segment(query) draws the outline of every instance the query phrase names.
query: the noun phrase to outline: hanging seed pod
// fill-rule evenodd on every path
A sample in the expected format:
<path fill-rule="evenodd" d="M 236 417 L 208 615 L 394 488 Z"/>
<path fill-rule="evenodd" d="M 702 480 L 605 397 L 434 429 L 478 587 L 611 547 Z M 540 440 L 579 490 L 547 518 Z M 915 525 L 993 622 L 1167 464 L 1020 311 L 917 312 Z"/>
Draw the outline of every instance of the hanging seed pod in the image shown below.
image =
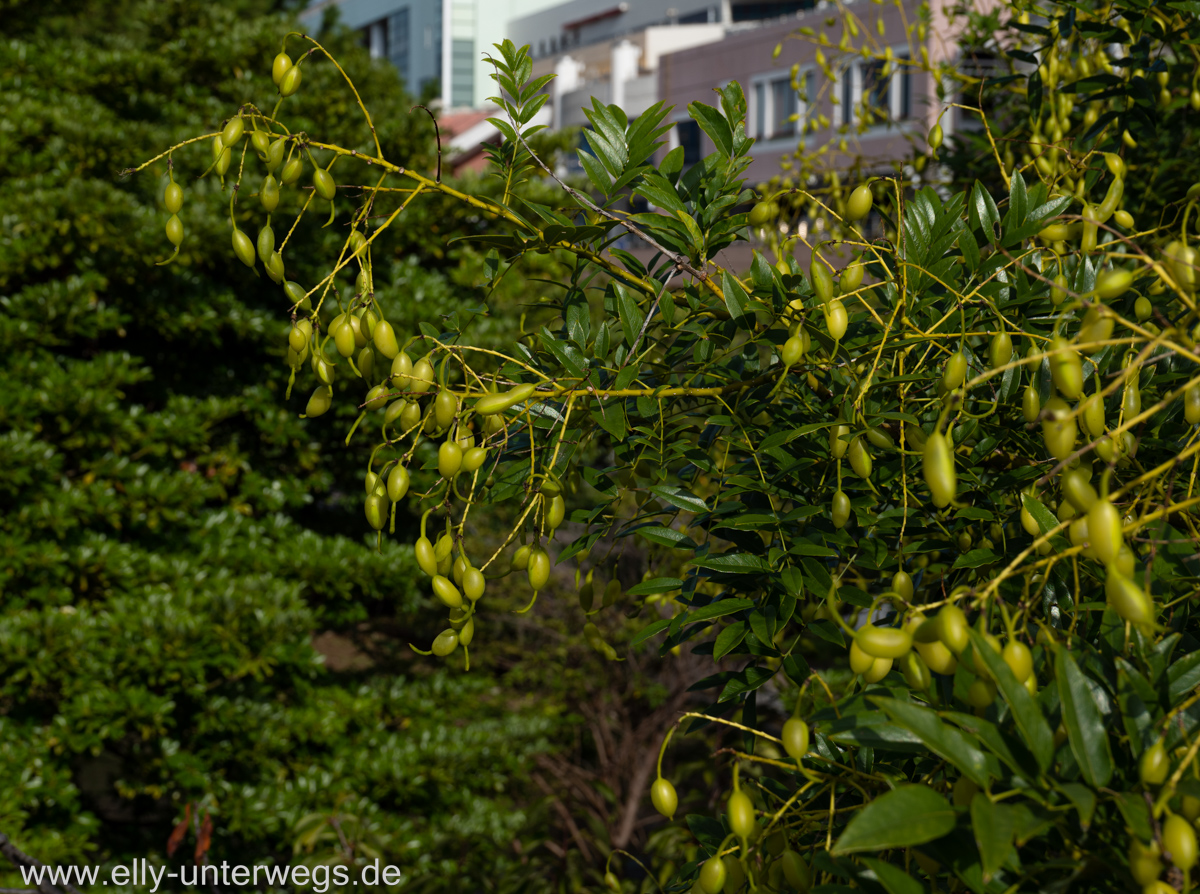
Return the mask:
<path fill-rule="evenodd" d="M 400 352 L 399 346 L 392 325 L 385 320 L 380 320 L 375 324 L 372 337 L 375 346 L 383 356 L 390 360 L 396 358 Z"/>
<path fill-rule="evenodd" d="M 254 130 L 251 136 L 251 141 L 256 152 L 259 156 L 261 160 L 265 161 L 270 145 L 270 135 L 264 131 Z"/>
<path fill-rule="evenodd" d="M 833 283 L 832 276 L 828 267 L 816 252 L 814 252 L 810 264 L 810 277 L 814 293 L 818 301 L 823 305 L 828 305 L 833 296 Z"/>
<path fill-rule="evenodd" d="M 265 161 L 268 171 L 272 172 L 279 167 L 283 160 L 287 148 L 286 139 L 281 137 L 271 142 L 267 151 Z"/>
<path fill-rule="evenodd" d="M 847 203 L 846 221 L 862 220 L 870 213 L 873 201 L 873 196 L 868 184 L 862 184 L 852 192 Z"/>
<path fill-rule="evenodd" d="M 274 57 L 272 65 L 272 79 L 276 86 L 278 86 L 287 72 L 292 66 L 292 60 L 285 52 L 281 52 Z"/>
<path fill-rule="evenodd" d="M 280 79 L 278 85 L 278 89 L 281 96 L 286 97 L 293 95 L 299 88 L 301 82 L 302 76 L 301 70 L 298 64 L 293 64 L 284 74 Z"/>
<path fill-rule="evenodd" d="M 285 277 L 285 270 L 283 260 L 281 255 L 278 251 L 274 251 L 265 266 L 269 277 L 275 282 L 282 283 Z"/>
<path fill-rule="evenodd" d="M 281 185 L 287 186 L 296 182 L 300 177 L 303 172 L 304 167 L 302 162 L 298 157 L 294 157 L 284 166 L 280 178 Z"/>
<path fill-rule="evenodd" d="M 290 303 L 296 306 L 298 310 L 311 311 L 311 303 L 306 295 L 306 291 L 300 284 L 290 281 L 284 284 L 284 290 Z"/>
<path fill-rule="evenodd" d="M 261 227 L 256 244 L 258 257 L 265 264 L 270 261 L 271 256 L 274 252 L 275 242 L 274 232 L 269 223 Z"/>
<path fill-rule="evenodd" d="M 873 464 L 870 452 L 861 437 L 856 437 L 850 444 L 847 452 L 850 464 L 856 474 L 865 479 L 870 477 Z"/>
<path fill-rule="evenodd" d="M 310 398 L 306 407 L 305 414 L 308 418 L 314 418 L 323 414 L 328 411 L 332 403 L 332 389 L 326 384 L 315 389 Z"/>
<path fill-rule="evenodd" d="M 239 116 L 229 120 L 222 131 L 222 142 L 225 147 L 233 148 L 239 142 L 244 132 L 244 120 Z"/>
<path fill-rule="evenodd" d="M 177 215 L 173 214 L 168 220 L 165 229 L 166 235 L 169 241 L 177 248 L 183 240 L 184 234 L 184 229 L 180 219 Z"/>
<path fill-rule="evenodd" d="M 260 189 L 259 198 L 265 210 L 269 213 L 273 212 L 278 205 L 280 194 L 279 185 L 275 179 L 271 174 L 267 174 Z"/>
<path fill-rule="evenodd" d="M 181 210 L 184 196 L 182 188 L 176 183 L 172 181 L 167 186 L 164 193 L 164 206 L 169 214 L 175 215 Z"/>
<path fill-rule="evenodd" d="M 936 431 L 927 438 L 923 454 L 923 474 L 934 504 L 937 508 L 945 508 L 956 495 L 956 474 L 952 449 L 946 436 Z"/>
<path fill-rule="evenodd" d="M 848 317 L 847 312 L 841 300 L 833 299 L 826 304 L 825 311 L 825 322 L 830 335 L 835 341 L 840 339 L 845 335 L 848 324 Z"/>
<path fill-rule="evenodd" d="M 851 513 L 851 505 L 848 497 L 843 491 L 839 490 L 834 494 L 831 503 L 831 510 L 832 520 L 835 528 L 840 529 L 844 527 L 848 521 Z"/>
<path fill-rule="evenodd" d="M 447 440 L 439 446 L 437 467 L 440 475 L 448 480 L 454 477 L 461 468 L 463 452 L 461 447 L 455 441 Z"/>
<path fill-rule="evenodd" d="M 965 380 L 968 369 L 968 363 L 965 355 L 961 350 L 953 353 L 947 361 L 944 368 L 942 379 L 942 385 L 946 391 L 951 391 L 959 387 Z"/>
<path fill-rule="evenodd" d="M 1036 387 L 1031 383 L 1024 391 L 1022 402 L 1022 413 L 1023 417 L 1027 423 L 1032 423 L 1037 419 L 1041 411 L 1041 406 L 1040 397 Z"/>
<path fill-rule="evenodd" d="M 315 168 L 313 176 L 313 184 L 316 194 L 324 199 L 331 201 L 336 197 L 336 184 L 331 174 L 326 170 L 319 168 Z"/>
<path fill-rule="evenodd" d="M 234 227 L 232 234 L 232 246 L 235 253 L 239 260 L 247 266 L 253 268 L 255 261 L 255 247 L 248 236 L 238 228 Z"/>
<path fill-rule="evenodd" d="M 1043 438 L 1050 455 L 1059 461 L 1064 460 L 1073 452 L 1077 434 L 1077 424 L 1068 404 L 1059 397 L 1054 397 L 1047 401 L 1043 415 Z"/>

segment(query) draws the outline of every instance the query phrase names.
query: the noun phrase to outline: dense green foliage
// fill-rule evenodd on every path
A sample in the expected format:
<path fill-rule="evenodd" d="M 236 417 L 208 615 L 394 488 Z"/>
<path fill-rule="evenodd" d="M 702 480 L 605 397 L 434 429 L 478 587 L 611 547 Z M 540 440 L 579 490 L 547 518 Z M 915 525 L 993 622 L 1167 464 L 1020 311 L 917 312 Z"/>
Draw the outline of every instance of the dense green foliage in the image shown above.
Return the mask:
<path fill-rule="evenodd" d="M 544 95 L 525 51 L 504 43 L 496 59 L 505 145 L 494 153 L 503 195 L 466 195 L 380 155 L 368 158 L 315 132 L 299 133 L 287 104 L 242 108 L 247 126 L 267 127 L 294 151 L 320 150 L 318 166 L 352 178 L 365 161 L 415 206 L 451 197 L 505 221 L 514 231 L 477 238 L 493 250 L 483 275 L 495 282 L 550 252 L 569 268 L 545 303 L 556 315 L 503 350 L 481 349 L 468 319 L 398 321 L 372 291 L 373 264 L 395 217 L 376 223 L 388 192 L 333 197 L 332 218 L 352 222 L 341 252 L 360 273 L 356 290 L 326 291 L 340 264 L 295 307 L 307 322 L 293 330 L 291 362 L 323 415 L 328 381 L 346 378 L 375 448 L 365 479 L 365 523 L 382 531 L 391 509 L 420 508 L 415 555 L 449 621 L 430 648 L 455 666 L 488 649 L 495 579 L 522 571 L 535 602 L 557 564 L 575 567 L 584 632 L 598 653 L 620 657 L 597 624 L 621 610 L 650 622 L 630 641 L 714 658 L 713 673 L 692 688 L 712 693 L 713 705 L 681 720 L 738 729 L 744 739 L 718 753 L 733 764 L 727 803 L 687 816 L 700 853 L 669 884 L 706 891 L 803 889 L 917 891 L 945 882 L 975 890 L 1115 890 L 1182 877 L 1194 863 L 1200 666 L 1195 616 L 1200 383 L 1191 234 L 1148 231 L 1131 240 L 1120 130 L 1098 131 L 1021 167 L 997 153 L 999 190 L 974 181 L 943 192 L 883 177 L 818 212 L 855 260 L 832 271 L 817 243 L 810 267 L 758 255 L 743 276 L 715 265 L 717 253 L 791 205 L 765 200 L 747 217 L 745 99 L 736 82 L 719 89 L 719 105 L 688 108 L 717 151 L 685 171 L 681 149 L 657 159 L 667 110 L 655 107 L 631 122 L 621 109 L 594 104 L 582 162 L 593 199 L 569 187 L 550 205 L 508 189 L 539 166 L 526 141 Z M 1047 73 L 1105 64 L 1114 27 L 1149 43 L 1148 58 L 1193 32 L 1197 21 L 1182 9 L 1166 25 L 1130 7 L 1068 10 L 1046 30 Z M 639 541 L 652 567 L 633 588 L 615 578 L 612 557 Z M 479 534 L 476 515 L 505 505 L 513 526 L 505 542 Z M 760 695 L 781 694 L 796 714 L 781 731 L 758 704 Z M 661 775 L 650 789 L 657 809 L 672 817 L 678 792 Z M 1107 82 L 1115 106 L 1142 88 L 1132 75 Z M 647 263 L 616 245 L 627 230 L 655 251 Z M 630 216 L 621 209 L 630 190 L 659 210 Z M 868 242 L 859 221 L 876 213 L 886 236 Z M 1095 25 L 1078 45 L 1067 39 L 1067 20 Z M 849 666 L 824 667 L 831 646 L 849 650 Z M 1179 183 L 1163 203 L 1196 204 Z"/>
<path fill-rule="evenodd" d="M 0 261 L 0 341 L 5 388 L 0 396 L 0 687 L 0 767 L 9 783 L 0 797 L 0 830 L 41 859 L 60 864 L 162 860 L 168 836 L 190 802 L 193 827 L 176 859 L 191 860 L 202 816 L 212 818 L 211 856 L 248 863 L 300 857 L 362 859 L 374 848 L 405 871 L 405 890 L 456 890 L 463 879 L 500 890 L 532 870 L 511 842 L 536 833 L 540 794 L 516 785 L 558 730 L 559 702 L 534 704 L 477 674 L 465 680 L 412 659 L 404 643 L 436 632 L 416 609 L 412 549 L 389 541 L 381 550 L 359 530 L 362 449 L 343 444 L 349 411 L 314 423 L 298 419 L 303 399 L 283 400 L 289 372 L 281 359 L 287 299 L 268 278 L 246 278 L 228 248 L 229 191 L 212 178 L 196 181 L 209 160 L 179 153 L 173 175 L 186 189 L 181 256 L 163 267 L 165 159 L 134 179 L 120 174 L 150 150 L 216 128 L 229 110 L 270 86 L 269 60 L 291 23 L 261 2 L 236 3 L 136 2 L 8 5 L 0 56 L 4 213 Z M 398 319 L 436 316 L 470 303 L 473 253 L 428 242 L 429 233 L 472 232 L 482 224 L 449 205 L 428 204 L 405 220 L 387 257 L 377 256 L 380 295 Z M 433 127 L 387 66 L 370 63 L 351 37 L 332 37 L 343 64 L 372 101 L 385 151 L 417 167 L 434 167 Z M 313 64 L 308 76 L 317 93 L 296 106 L 305 127 L 366 148 L 332 66 Z M 340 237 L 316 220 L 298 227 L 287 254 L 290 278 L 310 281 Z M 325 668 L 310 640 L 333 630 L 334 671 Z M 354 850 L 347 856 L 328 819 L 338 816 Z M 239 220 L 258 201 L 239 196 Z"/>

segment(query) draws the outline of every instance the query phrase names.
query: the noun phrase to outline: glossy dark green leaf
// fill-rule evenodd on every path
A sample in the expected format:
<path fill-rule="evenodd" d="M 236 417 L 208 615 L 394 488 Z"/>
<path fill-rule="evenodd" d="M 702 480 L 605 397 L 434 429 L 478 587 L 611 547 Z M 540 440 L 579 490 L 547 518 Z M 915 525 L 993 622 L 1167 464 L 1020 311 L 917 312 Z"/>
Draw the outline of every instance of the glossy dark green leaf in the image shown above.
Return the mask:
<path fill-rule="evenodd" d="M 871 857 L 862 857 L 862 861 L 874 874 L 877 882 L 890 894 L 925 894 L 927 887 L 912 877 L 895 864 Z"/>
<path fill-rule="evenodd" d="M 954 828 L 956 817 L 954 810 L 944 797 L 927 786 L 919 784 L 903 785 L 872 800 L 854 816 L 833 846 L 831 854 L 838 855 L 918 845 L 940 838 Z"/>
<path fill-rule="evenodd" d="M 975 654 L 986 666 L 996 684 L 998 691 L 1009 706 L 1015 723 L 1022 739 L 1043 770 L 1048 768 L 1053 756 L 1053 735 L 1038 703 L 1018 681 L 1000 655 L 991 649 L 976 630 L 971 629 L 969 633 Z"/>
<path fill-rule="evenodd" d="M 915 704 L 894 699 L 877 697 L 870 699 L 896 723 L 912 732 L 935 754 L 952 764 L 980 788 L 989 785 L 989 775 L 986 756 L 973 738 L 964 732 L 944 722 L 935 711 Z"/>
<path fill-rule="evenodd" d="M 1014 831 L 1010 809 L 1006 805 L 994 803 L 984 792 L 974 794 L 970 807 L 970 813 L 974 838 L 980 854 L 984 882 L 989 881 L 1005 862 L 1013 848 Z"/>
<path fill-rule="evenodd" d="M 1063 719 L 1072 751 L 1085 781 L 1094 788 L 1108 785 L 1113 773 L 1113 766 L 1106 726 L 1082 671 L 1069 651 L 1060 646 L 1055 648 L 1055 669 Z"/>

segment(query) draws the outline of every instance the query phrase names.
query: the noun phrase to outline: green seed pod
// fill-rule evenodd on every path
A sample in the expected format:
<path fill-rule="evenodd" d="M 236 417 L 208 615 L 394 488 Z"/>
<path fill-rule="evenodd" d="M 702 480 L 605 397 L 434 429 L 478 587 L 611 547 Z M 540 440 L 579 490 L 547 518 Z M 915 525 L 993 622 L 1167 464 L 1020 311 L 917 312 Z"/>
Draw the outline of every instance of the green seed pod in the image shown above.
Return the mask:
<path fill-rule="evenodd" d="M 406 432 L 415 431 L 422 421 L 422 411 L 420 405 L 415 401 L 408 401 L 400 416 L 400 429 Z"/>
<path fill-rule="evenodd" d="M 1187 423 L 1192 425 L 1200 423 L 1200 384 L 1190 386 L 1184 393 L 1184 416 Z"/>
<path fill-rule="evenodd" d="M 515 386 L 507 392 L 498 394 L 489 394 L 479 398 L 475 405 L 475 411 L 478 415 L 487 416 L 502 412 L 524 401 L 533 395 L 536 386 L 529 384 Z"/>
<path fill-rule="evenodd" d="M 306 290 L 298 283 L 289 281 L 284 284 L 284 289 L 288 299 L 297 309 L 306 311 L 311 310 L 311 302 L 306 296 Z"/>
<path fill-rule="evenodd" d="M 235 253 L 239 260 L 247 266 L 252 268 L 255 263 L 255 246 L 244 232 L 235 227 L 232 232 L 232 245 Z"/>
<path fill-rule="evenodd" d="M 922 660 L 917 652 L 908 652 L 900 661 L 900 668 L 903 676 L 911 688 L 920 691 L 928 689 L 932 681 L 932 676 L 930 670 Z"/>
<path fill-rule="evenodd" d="M 261 228 L 256 243 L 258 256 L 266 265 L 274 251 L 275 243 L 274 231 L 268 223 Z"/>
<path fill-rule="evenodd" d="M 436 425 L 440 429 L 445 429 L 449 427 L 457 416 L 459 402 L 457 396 L 447 389 L 441 389 L 434 400 L 434 416 Z"/>
<path fill-rule="evenodd" d="M 424 394 L 430 392 L 434 379 L 434 370 L 428 359 L 422 358 L 413 365 L 409 383 L 409 390 L 418 394 Z"/>
<path fill-rule="evenodd" d="M 469 473 L 475 471 L 481 467 L 486 460 L 487 454 L 486 448 L 477 446 L 466 449 L 463 455 L 463 470 Z"/>
<path fill-rule="evenodd" d="M 288 341 L 292 350 L 299 352 L 306 347 L 311 336 L 311 325 L 307 319 L 301 319 L 296 322 L 289 332 Z"/>
<path fill-rule="evenodd" d="M 438 599 L 449 608 L 458 608 L 462 606 L 462 598 L 460 592 L 450 580 L 441 574 L 436 574 L 431 577 L 434 592 Z"/>
<path fill-rule="evenodd" d="M 331 326 L 331 330 L 338 353 L 344 357 L 350 357 L 355 351 L 355 343 L 353 327 L 346 321 L 336 321 Z"/>
<path fill-rule="evenodd" d="M 701 867 L 698 878 L 698 882 L 701 889 L 706 894 L 721 894 L 724 888 L 727 877 L 726 869 L 722 858 L 718 853 L 704 861 Z"/>
<path fill-rule="evenodd" d="M 271 142 L 266 154 L 266 164 L 268 171 L 273 171 L 278 168 L 284 158 L 287 146 L 285 138 L 281 137 Z"/>
<path fill-rule="evenodd" d="M 268 133 L 263 131 L 256 130 L 251 133 L 251 140 L 254 148 L 261 159 L 265 161 L 267 152 L 268 152 L 270 143 L 270 137 Z"/>
<path fill-rule="evenodd" d="M 438 453 L 438 472 L 444 479 L 451 479 L 456 475 L 461 467 L 463 451 L 456 441 L 448 440 L 440 445 Z"/>
<path fill-rule="evenodd" d="M 660 776 L 653 784 L 651 788 L 651 798 L 653 805 L 658 812 L 669 820 L 672 819 L 678 805 L 678 796 L 673 786 L 669 781 Z"/>
<path fill-rule="evenodd" d="M 792 366 L 800 360 L 804 352 L 802 339 L 793 335 L 787 339 L 782 347 L 780 354 L 780 359 L 784 366 Z"/>
<path fill-rule="evenodd" d="M 269 277 L 275 282 L 282 283 L 285 277 L 285 270 L 283 260 L 281 255 L 278 251 L 274 251 L 265 265 Z"/>
<path fill-rule="evenodd" d="M 738 837 L 744 839 L 751 838 L 757 827 L 754 807 L 750 797 L 740 790 L 736 790 L 731 794 L 727 803 L 727 813 L 730 830 Z"/>
<path fill-rule="evenodd" d="M 313 184 L 315 191 L 321 198 L 332 201 L 335 197 L 336 193 L 336 185 L 333 177 L 328 171 L 320 168 L 315 168 L 313 176 Z"/>
<path fill-rule="evenodd" d="M 377 493 L 372 493 L 365 499 L 364 510 L 368 524 L 375 530 L 381 530 L 385 524 L 387 513 L 385 497 Z"/>
<path fill-rule="evenodd" d="M 561 495 L 551 498 L 548 502 L 545 512 L 545 522 L 547 530 L 553 532 L 560 526 L 564 519 L 565 515 L 565 503 L 564 499 Z"/>
<path fill-rule="evenodd" d="M 841 300 L 836 298 L 827 303 L 825 309 L 825 322 L 830 335 L 834 340 L 839 340 L 844 336 L 848 326 L 848 314 Z"/>
<path fill-rule="evenodd" d="M 868 184 L 862 184 L 852 192 L 847 203 L 846 221 L 854 221 L 863 219 L 870 213 L 873 202 L 873 196 Z"/>
<path fill-rule="evenodd" d="M 527 575 L 530 585 L 535 592 L 540 591 L 549 580 L 551 565 L 549 557 L 545 550 L 538 546 L 534 546 L 530 550 L 528 557 Z"/>
<path fill-rule="evenodd" d="M 302 76 L 301 70 L 298 64 L 294 64 L 283 74 L 278 84 L 279 93 L 284 97 L 292 96 L 299 88 L 301 82 Z"/>
<path fill-rule="evenodd" d="M 381 320 L 374 325 L 373 340 L 376 347 L 383 356 L 389 359 L 396 359 L 400 351 L 393 327 L 385 320 Z"/>
<path fill-rule="evenodd" d="M 273 212 L 278 204 L 280 193 L 279 187 L 277 182 L 271 174 L 267 174 L 260 189 L 259 197 L 264 209 L 269 213 Z"/>
<path fill-rule="evenodd" d="M 445 657 L 453 653 L 459 644 L 459 635 L 452 628 L 448 628 L 440 633 L 435 639 L 431 647 L 432 652 L 439 657 Z"/>
<path fill-rule="evenodd" d="M 1096 293 L 1102 300 L 1110 301 L 1118 297 L 1131 287 L 1134 275 L 1129 271 L 1124 269 L 1117 269 L 1101 274 L 1096 281 Z"/>
<path fill-rule="evenodd" d="M 947 507 L 956 494 L 956 474 L 952 449 L 946 436 L 936 431 L 927 438 L 923 454 L 923 474 L 934 504 L 937 508 Z"/>
<path fill-rule="evenodd" d="M 1083 383 L 1082 363 L 1078 353 L 1070 347 L 1065 339 L 1060 336 L 1053 338 L 1050 346 L 1052 353 L 1049 359 L 1053 381 L 1060 394 L 1069 399 L 1076 399 L 1081 395 Z"/>
<path fill-rule="evenodd" d="M 232 150 L 225 147 L 216 160 L 215 169 L 218 176 L 223 177 L 228 171 L 232 161 Z"/>
<path fill-rule="evenodd" d="M 1022 402 L 1022 414 L 1026 422 L 1031 423 L 1035 421 L 1039 417 L 1041 410 L 1041 406 L 1040 397 L 1036 387 L 1031 383 L 1024 391 Z"/>
<path fill-rule="evenodd" d="M 1123 528 L 1119 513 L 1106 496 L 1094 502 L 1088 511 L 1088 529 L 1091 546 L 1100 562 L 1107 565 L 1115 562 L 1123 542 Z"/>
<path fill-rule="evenodd" d="M 943 143 L 944 137 L 943 129 L 940 124 L 935 124 L 933 128 L 928 133 L 927 142 L 930 148 L 935 151 L 940 148 Z"/>
<path fill-rule="evenodd" d="M 1137 626 L 1147 627 L 1154 622 L 1154 609 L 1152 600 L 1138 585 L 1124 575 L 1115 563 L 1108 566 L 1106 576 L 1105 589 L 1107 601 L 1121 619 Z"/>
<path fill-rule="evenodd" d="M 299 157 L 293 157 L 283 168 L 280 178 L 281 184 L 285 186 L 295 183 L 299 178 L 303 172 L 303 164 Z"/>
<path fill-rule="evenodd" d="M 389 473 L 387 481 L 387 496 L 393 502 L 398 502 L 407 494 L 410 484 L 410 475 L 404 466 L 397 464 Z"/>
<path fill-rule="evenodd" d="M 164 193 L 164 206 L 168 213 L 174 215 L 181 210 L 183 202 L 183 190 L 176 182 L 169 182 Z"/>
<path fill-rule="evenodd" d="M 369 390 L 364 403 L 364 410 L 371 411 L 381 408 L 387 401 L 388 388 L 383 385 L 378 385 Z"/>
<path fill-rule="evenodd" d="M 315 418 L 327 412 L 332 403 L 332 390 L 327 384 L 316 388 L 312 394 L 306 407 L 305 414 L 308 418 Z"/>
<path fill-rule="evenodd" d="M 414 545 L 414 556 L 420 569 L 430 577 L 437 575 L 437 560 L 433 545 L 427 537 L 421 536 Z"/>
<path fill-rule="evenodd" d="M 851 513 L 851 507 L 849 499 L 843 491 L 839 490 L 833 495 L 831 503 L 831 514 L 833 523 L 836 529 L 840 529 L 844 527 L 848 521 Z"/>
<path fill-rule="evenodd" d="M 807 894 L 812 885 L 812 876 L 811 871 L 800 855 L 795 851 L 788 849 L 780 856 L 779 862 L 782 867 L 783 877 L 791 887 L 801 894 Z"/>
<path fill-rule="evenodd" d="M 1042 425 L 1044 442 L 1051 456 L 1059 460 L 1064 460 L 1073 452 L 1077 434 L 1077 425 L 1069 406 L 1061 398 L 1053 397 L 1046 403 Z"/>
<path fill-rule="evenodd" d="M 891 583 L 892 590 L 899 595 L 906 601 L 911 601 L 914 593 L 914 586 L 910 575 L 902 569 L 894 573 Z"/>
<path fill-rule="evenodd" d="M 852 440 L 847 451 L 849 461 L 854 472 L 863 478 L 870 478 L 873 464 L 871 455 L 861 437 L 857 437 Z"/>
<path fill-rule="evenodd" d="M 810 277 L 814 293 L 821 304 L 827 305 L 833 296 L 833 280 L 828 266 L 823 262 L 818 254 L 814 251 L 810 265 Z"/>
<path fill-rule="evenodd" d="M 999 368 L 1009 363 L 1012 358 L 1013 347 L 1011 338 L 1007 332 L 1002 331 L 994 335 L 989 346 L 989 358 L 993 368 Z"/>
<path fill-rule="evenodd" d="M 222 131 L 222 142 L 225 147 L 233 148 L 239 142 L 244 132 L 244 120 L 239 116 L 229 120 Z"/>
<path fill-rule="evenodd" d="M 277 87 L 286 73 L 292 66 L 292 60 L 285 52 L 281 52 L 275 56 L 272 65 L 272 78 Z"/>
<path fill-rule="evenodd" d="M 472 567 L 465 570 L 463 576 L 463 593 L 473 602 L 478 601 L 485 591 L 486 581 L 484 574 L 478 569 Z"/>
<path fill-rule="evenodd" d="M 841 459 L 846 454 L 849 444 L 847 437 L 850 431 L 849 425 L 839 424 L 832 427 L 830 431 L 830 450 L 831 456 L 835 459 Z"/>
<path fill-rule="evenodd" d="M 1098 495 L 1088 479 L 1088 473 L 1084 465 L 1063 474 L 1060 483 L 1062 493 L 1075 509 L 1080 512 L 1086 512 L 1098 501 Z"/>
<path fill-rule="evenodd" d="M 168 220 L 165 229 L 168 240 L 177 248 L 183 240 L 184 234 L 184 229 L 180 219 L 177 215 L 173 214 Z"/>
<path fill-rule="evenodd" d="M 968 369 L 968 362 L 962 351 L 955 351 L 945 363 L 942 380 L 942 385 L 946 391 L 951 391 L 959 387 L 965 380 Z"/>

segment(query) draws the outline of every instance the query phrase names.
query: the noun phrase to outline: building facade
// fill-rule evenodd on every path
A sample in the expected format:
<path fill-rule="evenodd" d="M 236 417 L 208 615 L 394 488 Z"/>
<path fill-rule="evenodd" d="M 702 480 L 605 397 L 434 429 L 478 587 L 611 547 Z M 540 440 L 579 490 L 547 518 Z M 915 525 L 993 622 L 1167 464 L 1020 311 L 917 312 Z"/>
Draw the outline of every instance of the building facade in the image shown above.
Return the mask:
<path fill-rule="evenodd" d="M 309 5 L 300 18 L 308 29 L 317 30 L 330 9 L 335 9 L 340 23 L 360 32 L 373 57 L 387 59 L 397 68 L 410 92 L 419 95 L 434 84 L 443 110 L 483 107 L 495 91 L 491 66 L 485 62 L 485 53 L 494 52 L 492 45 L 504 38 L 511 20 L 554 5 L 561 0 L 319 0 Z"/>

